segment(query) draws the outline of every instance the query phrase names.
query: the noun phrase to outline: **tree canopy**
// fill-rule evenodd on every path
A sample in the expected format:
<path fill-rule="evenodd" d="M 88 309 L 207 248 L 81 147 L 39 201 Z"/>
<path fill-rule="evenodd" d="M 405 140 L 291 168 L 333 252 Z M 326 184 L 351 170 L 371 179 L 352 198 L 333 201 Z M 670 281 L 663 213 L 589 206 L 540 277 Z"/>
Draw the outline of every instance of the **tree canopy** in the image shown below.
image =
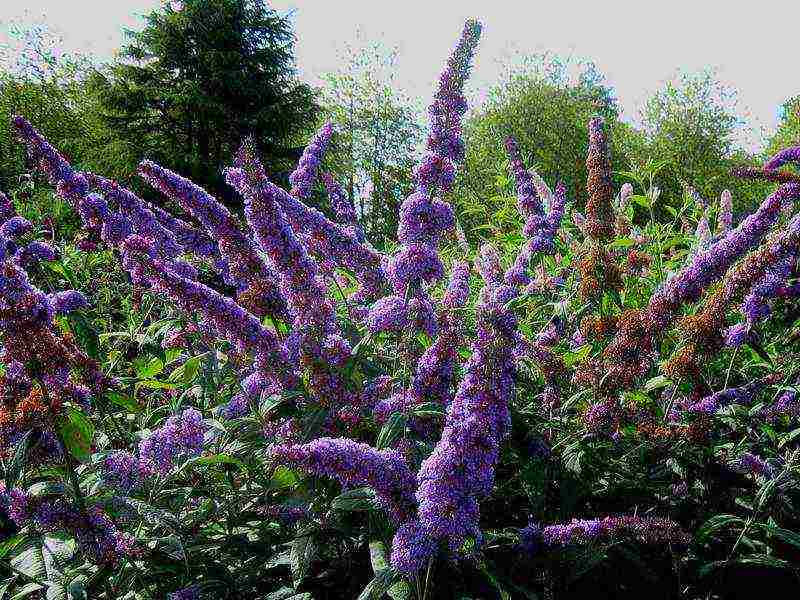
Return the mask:
<path fill-rule="evenodd" d="M 150 12 L 142 32 L 128 31 L 129 41 L 111 67 L 93 79 L 105 110 L 104 117 L 119 137 L 136 146 L 140 153 L 191 175 L 201 183 L 221 192 L 225 190 L 220 173 L 245 136 L 253 136 L 268 168 L 284 173 L 301 152 L 300 137 L 313 125 L 317 110 L 314 91 L 297 80 L 293 54 L 295 38 L 289 19 L 258 0 L 187 0 L 179 4 L 173 3 Z"/>

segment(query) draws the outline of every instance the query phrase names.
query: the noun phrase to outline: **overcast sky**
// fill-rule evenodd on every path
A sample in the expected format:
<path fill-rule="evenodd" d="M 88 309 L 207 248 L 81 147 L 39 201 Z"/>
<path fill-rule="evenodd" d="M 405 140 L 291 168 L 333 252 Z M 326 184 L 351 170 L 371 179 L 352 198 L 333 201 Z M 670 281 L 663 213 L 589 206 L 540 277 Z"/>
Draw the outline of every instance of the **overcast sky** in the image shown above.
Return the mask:
<path fill-rule="evenodd" d="M 428 98 L 440 69 L 466 18 L 478 17 L 485 25 L 469 90 L 474 98 L 500 77 L 502 59 L 517 52 L 551 51 L 594 61 L 616 91 L 625 118 L 634 120 L 642 101 L 679 70 L 691 72 L 710 67 L 716 68 L 722 81 L 737 88 L 741 116 L 755 129 L 774 129 L 782 102 L 800 92 L 800 79 L 796 74 L 798 50 L 797 24 L 800 20 L 800 3 L 796 0 L 764 0 L 755 3 L 736 0 L 559 0 L 548 2 L 533 0 L 276 0 L 271 4 L 281 12 L 291 11 L 298 38 L 297 57 L 302 77 L 316 84 L 321 73 L 338 68 L 343 45 L 354 40 L 359 29 L 366 39 L 379 39 L 386 45 L 399 48 L 398 83 L 408 94 Z M 0 43 L 4 42 L 3 26 L 13 20 L 31 22 L 44 20 L 63 37 L 65 48 L 107 57 L 121 44 L 121 28 L 141 26 L 140 14 L 160 4 L 162 0 L 0 0 Z"/>

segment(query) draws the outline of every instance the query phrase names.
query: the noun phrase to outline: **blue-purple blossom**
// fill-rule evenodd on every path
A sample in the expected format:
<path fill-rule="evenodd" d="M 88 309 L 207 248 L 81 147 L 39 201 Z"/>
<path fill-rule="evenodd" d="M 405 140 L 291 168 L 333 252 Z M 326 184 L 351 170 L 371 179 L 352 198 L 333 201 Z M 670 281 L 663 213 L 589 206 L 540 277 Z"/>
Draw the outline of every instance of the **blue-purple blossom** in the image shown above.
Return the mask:
<path fill-rule="evenodd" d="M 14 489 L 0 495 L 0 502 L 11 520 L 19 527 L 32 525 L 40 532 L 66 534 L 74 537 L 80 550 L 97 563 L 113 565 L 124 557 L 136 557 L 139 553 L 135 539 L 131 535 L 121 531 L 106 513 L 96 506 L 90 507 L 84 511 L 75 506 L 64 497 L 52 498 L 44 496 L 32 496 L 18 489 Z"/>
<path fill-rule="evenodd" d="M 800 163 L 800 146 L 794 146 L 780 151 L 771 158 L 763 167 L 765 171 L 773 171 L 789 163 Z"/>
<path fill-rule="evenodd" d="M 84 174 L 90 186 L 100 189 L 103 193 L 108 204 L 113 206 L 117 206 L 121 213 L 126 216 L 131 225 L 133 232 L 152 241 L 160 257 L 168 259 L 177 257 L 182 251 L 182 247 L 178 243 L 173 232 L 160 222 L 142 199 L 129 190 L 121 186 L 116 182 L 101 176 L 92 174 Z"/>
<path fill-rule="evenodd" d="M 156 473 L 167 476 L 181 460 L 197 456 L 202 452 L 204 435 L 207 427 L 204 423 L 201 415 L 197 410 L 190 408 L 185 410 L 180 414 L 169 417 L 161 427 L 153 431 L 139 443 L 139 457 L 142 470 L 147 473 Z"/>
<path fill-rule="evenodd" d="M 150 242 L 137 236 L 126 239 L 123 249 L 123 267 L 130 273 L 133 280 L 165 294 L 190 314 L 197 314 L 204 322 L 237 347 L 240 352 L 254 352 L 256 370 L 263 374 L 266 381 L 279 381 L 288 388 L 295 384 L 295 368 L 289 364 L 287 355 L 273 331 L 262 326 L 257 318 L 233 300 L 222 295 L 201 283 L 187 279 L 172 271 L 170 263 L 158 260 Z"/>
<path fill-rule="evenodd" d="M 309 197 L 323 158 L 333 132 L 333 123 L 327 122 L 320 129 L 304 151 L 295 170 L 291 173 L 289 180 L 292 185 L 291 194 L 300 199 L 304 200 Z"/>
<path fill-rule="evenodd" d="M 306 444 L 278 446 L 271 451 L 271 455 L 276 462 L 305 471 L 313 475 L 335 479 L 346 489 L 367 486 L 375 490 L 378 502 L 391 518 L 398 522 L 402 522 L 409 516 L 414 504 L 414 476 L 400 453 L 392 449 L 377 450 L 369 445 L 344 438 L 319 438 Z"/>
<path fill-rule="evenodd" d="M 472 346 L 472 353 L 465 367 L 465 374 L 452 401 L 447 408 L 445 425 L 441 438 L 430 456 L 422 463 L 417 479 L 418 520 L 432 538 L 447 541 L 452 552 L 459 552 L 467 538 L 479 539 L 479 499 L 489 494 L 494 481 L 494 466 L 499 456 L 500 444 L 510 427 L 508 405 L 513 390 L 515 369 L 513 350 L 517 324 L 515 316 L 505 306 L 517 293 L 514 289 L 497 282 L 497 273 L 490 269 L 477 306 L 477 337 Z"/>
<path fill-rule="evenodd" d="M 345 225 L 352 227 L 358 241 L 363 243 L 365 239 L 364 233 L 358 219 L 352 199 L 347 196 L 341 186 L 335 179 L 331 173 L 325 172 L 321 177 L 329 199 L 330 204 L 338 220 Z"/>
<path fill-rule="evenodd" d="M 25 268 L 29 268 L 34 266 L 43 261 L 54 261 L 57 257 L 55 250 L 48 244 L 37 241 L 32 241 L 18 250 L 15 256 L 16 260 Z"/>
<path fill-rule="evenodd" d="M 13 204 L 6 194 L 0 191 L 0 222 L 6 221 L 15 215 L 15 210 Z"/>
<path fill-rule="evenodd" d="M 442 278 L 444 271 L 437 248 L 442 234 L 453 228 L 455 222 L 451 206 L 435 196 L 439 191 L 446 192 L 450 190 L 455 176 L 454 162 L 463 159 L 463 142 L 461 134 L 461 121 L 466 108 L 466 102 L 463 96 L 463 87 L 482 26 L 476 21 L 467 21 L 458 44 L 449 59 L 446 67 L 440 77 L 439 87 L 429 111 L 430 123 L 426 152 L 414 172 L 416 190 L 406 198 L 401 206 L 398 231 L 401 248 L 390 260 L 387 273 L 396 294 L 404 296 L 411 290 L 423 295 L 422 283 L 431 283 Z"/>
<path fill-rule="evenodd" d="M 108 455 L 101 463 L 100 471 L 103 482 L 113 488 L 123 492 L 128 493 L 141 484 L 144 470 L 141 465 L 138 457 L 131 453 L 123 450 L 118 450 Z"/>
<path fill-rule="evenodd" d="M 716 392 L 701 399 L 687 408 L 687 412 L 691 414 L 702 415 L 711 415 L 715 414 L 720 410 L 731 404 L 739 404 L 748 405 L 752 403 L 759 392 L 764 388 L 768 381 L 769 380 L 757 380 L 736 388 L 730 388 Z"/>
<path fill-rule="evenodd" d="M 692 259 L 690 264 L 659 287 L 650 299 L 648 312 L 654 327 L 662 327 L 666 325 L 680 306 L 687 302 L 695 302 L 704 290 L 726 272 L 734 262 L 752 248 L 759 244 L 778 218 L 783 204 L 793 201 L 800 195 L 800 185 L 792 183 L 782 186 L 767 198 L 756 211 L 745 219 L 735 228 L 718 241 L 699 251 Z"/>
<path fill-rule="evenodd" d="M 274 188 L 273 192 L 295 234 L 299 237 L 308 250 L 317 260 L 326 262 L 349 271 L 354 275 L 360 287 L 352 299 L 358 302 L 372 301 L 381 295 L 387 283 L 382 263 L 382 255 L 364 243 L 360 242 L 354 233 L 349 228 L 333 222 L 316 209 L 308 206 L 295 197 L 279 188 Z"/>
<path fill-rule="evenodd" d="M 738 472 L 760 476 L 766 478 L 771 478 L 774 474 L 774 468 L 767 461 L 760 457 L 749 452 L 746 452 L 733 461 L 732 465 Z"/>
<path fill-rule="evenodd" d="M 53 293 L 47 298 L 52 306 L 55 314 L 61 315 L 65 315 L 77 310 L 84 309 L 89 307 L 89 303 L 84 295 L 77 291 L 70 290 Z"/>
<path fill-rule="evenodd" d="M 171 593 L 168 596 L 168 600 L 200 600 L 201 596 L 201 586 L 194 584 Z M 180 3 L 174 2 L 170 4 L 175 5 Z"/>
<path fill-rule="evenodd" d="M 537 189 L 530 174 L 526 169 L 522 160 L 516 140 L 512 137 L 506 137 L 505 144 L 506 151 L 509 157 L 509 166 L 515 180 L 517 195 L 517 204 L 520 214 L 526 222 L 532 216 L 537 215 L 544 218 L 544 211 L 541 198 L 539 197 Z"/>
<path fill-rule="evenodd" d="M 77 208 L 77 201 L 88 192 L 88 184 L 85 178 L 80 174 L 75 172 L 62 155 L 24 118 L 20 116 L 13 116 L 12 124 L 30 159 L 42 169 L 56 188 L 59 196 L 70 204 L 73 208 Z"/>
<path fill-rule="evenodd" d="M 217 242 L 222 256 L 228 265 L 230 277 L 239 284 L 240 297 L 257 316 L 270 314 L 284 319 L 288 318 L 286 301 L 278 290 L 277 275 L 273 268 L 262 259 L 253 240 L 246 235 L 230 211 L 204 190 L 187 179 L 150 161 L 144 161 L 139 165 L 138 172 L 147 182 L 167 196 L 179 203 L 185 210 L 200 222 Z"/>
<path fill-rule="evenodd" d="M 668 519 L 655 517 L 642 517 L 630 515 L 597 519 L 574 519 L 568 523 L 548 525 L 544 527 L 532 522 L 520 531 L 521 547 L 533 556 L 542 548 L 547 549 L 603 542 L 612 542 L 618 540 L 627 540 L 647 544 L 687 544 L 690 538 L 678 523 Z"/>
<path fill-rule="evenodd" d="M 276 199 L 277 186 L 267 180 L 266 175 L 251 146 L 245 145 L 237 157 L 238 167 L 226 170 L 226 180 L 245 198 L 245 213 L 261 247 L 277 270 L 281 291 L 294 317 L 292 343 L 297 350 L 300 364 L 307 365 L 310 371 L 309 383 L 315 396 L 321 403 L 340 406 L 348 403 L 348 389 L 339 371 L 350 354 L 349 345 L 341 336 L 337 322 L 335 308 L 328 295 L 326 286 L 320 276 L 317 264 L 308 254 L 305 247 L 295 236 Z"/>
<path fill-rule="evenodd" d="M 435 539 L 431 538 L 423 526 L 419 522 L 411 521 L 404 524 L 398 528 L 392 543 L 391 562 L 392 566 L 402 573 L 407 574 L 414 574 L 425 568 L 429 560 L 438 552 L 438 545 Z"/>
<path fill-rule="evenodd" d="M 717 220 L 717 234 L 725 234 L 731 230 L 733 223 L 733 210 L 732 193 L 726 189 L 721 194 L 719 204 L 719 210 Z"/>

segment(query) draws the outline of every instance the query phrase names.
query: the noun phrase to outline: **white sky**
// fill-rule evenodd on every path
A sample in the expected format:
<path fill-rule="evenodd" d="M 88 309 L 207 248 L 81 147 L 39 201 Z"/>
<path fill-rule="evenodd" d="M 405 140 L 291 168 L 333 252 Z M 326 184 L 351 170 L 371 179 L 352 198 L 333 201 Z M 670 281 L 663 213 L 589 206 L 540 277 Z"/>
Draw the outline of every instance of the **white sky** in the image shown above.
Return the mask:
<path fill-rule="evenodd" d="M 800 3 L 796 0 L 763 0 L 757 3 L 740 0 L 547 0 L 275 0 L 272 5 L 282 13 L 291 10 L 298 38 L 297 57 L 302 77 L 315 84 L 320 74 L 337 68 L 344 44 L 354 41 L 357 29 L 366 37 L 399 49 L 397 84 L 411 96 L 420 96 L 427 102 L 436 78 L 466 18 L 477 17 L 485 24 L 469 89 L 473 98 L 499 79 L 502 59 L 515 52 L 548 51 L 593 60 L 615 89 L 626 119 L 634 119 L 642 101 L 679 70 L 692 72 L 708 67 L 717 68 L 721 80 L 739 89 L 739 111 L 753 129 L 775 127 L 780 104 L 800 91 L 800 82 L 794 77 L 798 53 L 797 24 L 800 20 Z M 64 47 L 109 57 L 120 43 L 122 26 L 135 27 L 142 21 L 136 16 L 160 4 L 162 0 L 0 0 L 0 44 L 3 40 L 3 25 L 14 19 L 29 22 L 43 19 L 64 38 Z M 758 131 L 743 134 L 746 145 L 753 147 Z"/>

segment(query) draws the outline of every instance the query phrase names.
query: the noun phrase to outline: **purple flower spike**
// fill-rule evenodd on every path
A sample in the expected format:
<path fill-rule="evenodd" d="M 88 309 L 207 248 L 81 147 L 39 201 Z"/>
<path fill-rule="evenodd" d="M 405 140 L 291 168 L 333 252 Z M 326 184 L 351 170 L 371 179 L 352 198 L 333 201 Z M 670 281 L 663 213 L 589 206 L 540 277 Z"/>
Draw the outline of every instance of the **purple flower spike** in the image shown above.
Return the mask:
<path fill-rule="evenodd" d="M 167 476 L 177 464 L 181 460 L 199 455 L 202 451 L 204 435 L 207 427 L 203 422 L 201 414 L 197 410 L 190 408 L 177 415 L 168 418 L 164 425 L 154 431 L 139 443 L 139 454 L 142 469 L 147 473 L 158 473 Z"/>
<path fill-rule="evenodd" d="M 277 286 L 277 275 L 272 267 L 266 264 L 259 254 L 255 244 L 242 230 L 231 212 L 204 190 L 187 179 L 150 161 L 143 161 L 139 166 L 138 172 L 147 182 L 167 196 L 176 201 L 205 227 L 209 234 L 218 241 L 220 252 L 228 264 L 231 277 L 239 283 L 240 292 L 248 291 L 245 300 L 249 308 L 260 316 L 271 314 L 282 319 L 288 319 L 287 305 Z"/>
<path fill-rule="evenodd" d="M 306 444 L 298 445 L 278 446 L 272 450 L 272 457 L 279 463 L 303 470 L 314 475 L 335 479 L 346 489 L 362 486 L 368 486 L 375 490 L 378 501 L 390 517 L 397 522 L 403 522 L 410 514 L 414 504 L 414 476 L 400 453 L 393 449 L 378 450 L 366 444 L 343 438 L 320 438 Z"/>
<path fill-rule="evenodd" d="M 77 202 L 88 192 L 88 184 L 85 178 L 80 174 L 75 172 L 65 158 L 24 118 L 20 116 L 13 116 L 12 125 L 25 148 L 30 159 L 46 173 L 52 184 L 57 186 L 57 193 L 74 208 L 77 208 Z"/>
<path fill-rule="evenodd" d="M 48 299 L 52 306 L 55 314 L 61 315 L 65 315 L 77 310 L 84 309 L 89 307 L 89 303 L 85 296 L 77 291 L 69 290 L 54 293 L 49 296 Z"/>
<path fill-rule="evenodd" d="M 329 122 L 324 124 L 306 148 L 298 163 L 297 167 L 289 178 L 292 185 L 291 194 L 296 197 L 304 200 L 309 197 L 323 157 L 333 132 L 333 124 Z"/>
<path fill-rule="evenodd" d="M 436 541 L 429 536 L 422 525 L 416 521 L 411 521 L 402 525 L 395 534 L 392 545 L 391 560 L 392 566 L 402 573 L 412 575 L 424 569 L 430 559 L 438 550 Z"/>
<path fill-rule="evenodd" d="M 16 259 L 23 268 L 29 268 L 43 261 L 54 261 L 57 257 L 55 250 L 49 245 L 45 243 L 37 241 L 33 241 L 18 250 L 15 257 Z"/>
<path fill-rule="evenodd" d="M 800 163 L 800 146 L 795 146 L 783 150 L 774 155 L 764 166 L 764 171 L 773 171 L 783 166 L 788 163 Z"/>
<path fill-rule="evenodd" d="M 278 202 L 294 232 L 301 240 L 309 252 L 319 260 L 328 262 L 353 273 L 361 287 L 353 298 L 360 303 L 377 299 L 383 292 L 388 282 L 382 264 L 383 256 L 364 243 L 361 243 L 350 229 L 330 220 L 319 211 L 308 206 L 295 197 L 279 188 L 272 189 Z"/>
<path fill-rule="evenodd" d="M 342 356 L 349 356 L 350 348 L 342 338 L 336 319 L 335 307 L 328 297 L 326 286 L 320 277 L 316 263 L 308 254 L 304 245 L 296 238 L 277 201 L 276 186 L 267 180 L 263 167 L 255 156 L 252 144 L 244 144 L 236 160 L 239 166 L 226 171 L 226 180 L 245 198 L 245 213 L 262 249 L 276 267 L 279 275 L 281 290 L 294 316 L 293 344 L 298 348 L 300 365 L 310 365 L 312 390 L 321 403 L 344 407 L 348 402 L 348 392 L 338 369 L 343 365 Z M 335 337 L 337 342 L 329 343 Z"/>
<path fill-rule="evenodd" d="M 2 192 L 0 192 L 0 223 L 4 222 L 11 218 L 15 215 L 15 210 L 13 205 L 9 198 Z"/>
<path fill-rule="evenodd" d="M 440 440 L 429 457 L 423 462 L 417 477 L 418 486 L 417 493 L 419 522 L 431 538 L 447 541 L 451 551 L 460 552 L 467 538 L 480 539 L 479 520 L 479 499 L 490 493 L 494 478 L 494 466 L 498 459 L 500 444 L 509 428 L 508 402 L 513 391 L 515 368 L 514 350 L 517 333 L 515 316 L 504 305 L 518 294 L 514 289 L 502 284 L 500 265 L 490 266 L 496 261 L 487 250 L 490 265 L 482 268 L 481 273 L 487 276 L 477 307 L 477 337 L 472 346 L 472 353 L 465 367 L 465 375 L 447 409 L 444 429 Z"/>
<path fill-rule="evenodd" d="M 505 139 L 505 146 L 510 162 L 510 169 L 515 179 L 518 200 L 517 205 L 521 216 L 527 221 L 531 216 L 536 215 L 544 218 L 544 211 L 542 205 L 542 201 L 538 194 L 532 178 L 530 174 L 526 169 L 522 160 L 516 140 L 512 136 Z"/>
<path fill-rule="evenodd" d="M 717 221 L 717 234 L 725 234 L 731 230 L 733 222 L 733 208 L 732 193 L 726 189 L 721 193 L 719 204 L 719 211 Z"/>
<path fill-rule="evenodd" d="M 768 382 L 768 380 L 757 380 L 740 387 L 726 389 L 712 394 L 691 405 L 687 409 L 687 413 L 698 415 L 713 415 L 730 404 L 734 404 L 750 405 Z"/>
<path fill-rule="evenodd" d="M 429 110 L 430 125 L 426 152 L 415 170 L 416 190 L 405 199 L 401 207 L 398 234 L 402 247 L 389 262 L 387 273 L 397 295 L 406 296 L 410 289 L 416 296 L 423 297 L 428 293 L 423 290 L 423 283 L 432 283 L 442 278 L 444 271 L 438 252 L 438 244 L 442 234 L 454 227 L 455 221 L 450 205 L 435 197 L 437 193 L 450 191 L 455 175 L 454 162 L 463 160 L 464 148 L 461 132 L 461 123 L 466 107 L 463 88 L 481 29 L 479 22 L 470 20 L 466 23 L 460 39 L 440 77 L 439 86 Z"/>
<path fill-rule="evenodd" d="M 351 198 L 347 197 L 341 186 L 334 178 L 332 174 L 326 172 L 322 174 L 322 180 L 327 192 L 330 203 L 338 220 L 344 224 L 352 227 L 358 241 L 363 243 L 365 239 L 362 227 L 359 223 L 355 208 Z"/>
<path fill-rule="evenodd" d="M 766 199 L 759 208 L 721 239 L 696 253 L 690 264 L 677 274 L 668 279 L 652 296 L 649 303 L 649 313 L 654 327 L 661 328 L 667 324 L 680 306 L 687 302 L 695 302 L 705 289 L 725 273 L 731 265 L 749 250 L 759 244 L 780 215 L 782 206 L 797 199 L 800 194 L 800 184 L 789 183 L 782 186 Z"/>
<path fill-rule="evenodd" d="M 152 244 L 144 238 L 133 236 L 126 240 L 123 246 L 123 267 L 129 271 L 133 280 L 164 294 L 190 314 L 197 314 L 208 325 L 236 346 L 240 352 L 252 351 L 255 356 L 257 369 L 263 370 L 265 377 L 271 381 L 279 380 L 285 387 L 292 387 L 295 382 L 295 368 L 288 362 L 288 358 L 274 333 L 263 327 L 256 317 L 234 301 L 198 282 L 184 278 L 170 269 L 170 263 L 156 259 Z"/>

